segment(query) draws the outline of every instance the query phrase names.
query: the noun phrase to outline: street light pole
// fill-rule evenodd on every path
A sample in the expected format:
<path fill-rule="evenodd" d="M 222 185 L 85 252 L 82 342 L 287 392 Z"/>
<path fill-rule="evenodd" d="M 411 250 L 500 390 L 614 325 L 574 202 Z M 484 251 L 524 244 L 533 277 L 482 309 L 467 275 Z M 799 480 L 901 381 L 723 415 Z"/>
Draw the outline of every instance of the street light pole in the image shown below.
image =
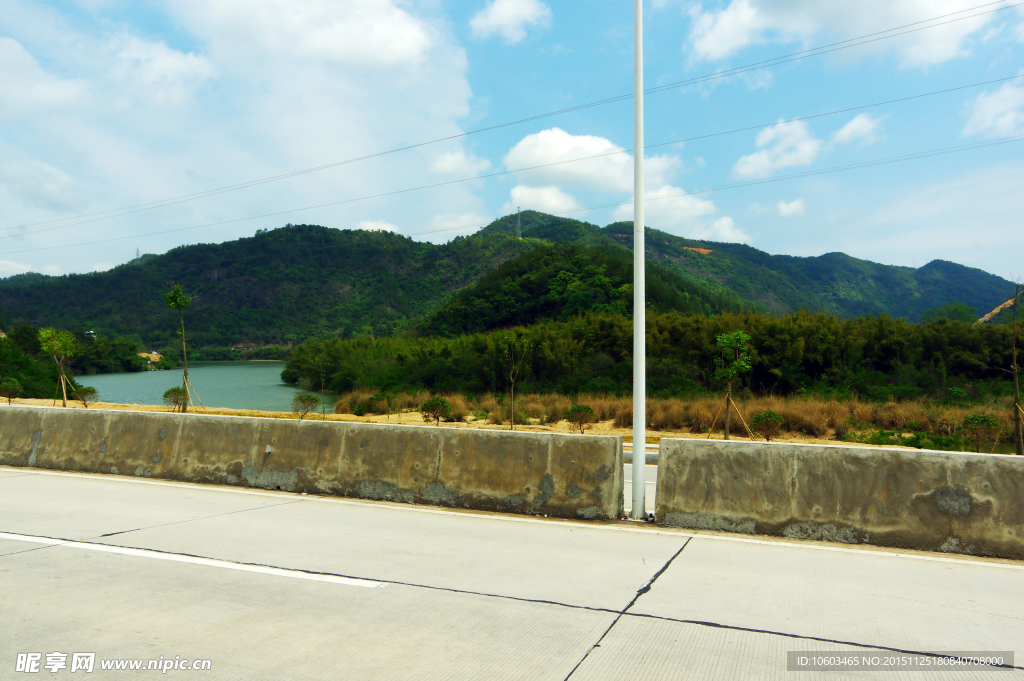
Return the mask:
<path fill-rule="evenodd" d="M 646 384 L 645 281 L 644 182 L 643 160 L 644 152 L 643 115 L 643 57 L 642 0 L 635 0 L 635 8 L 634 163 L 634 240 L 633 361 L 633 452 L 632 475 L 632 519 L 646 519 L 645 497 L 646 431 Z"/>

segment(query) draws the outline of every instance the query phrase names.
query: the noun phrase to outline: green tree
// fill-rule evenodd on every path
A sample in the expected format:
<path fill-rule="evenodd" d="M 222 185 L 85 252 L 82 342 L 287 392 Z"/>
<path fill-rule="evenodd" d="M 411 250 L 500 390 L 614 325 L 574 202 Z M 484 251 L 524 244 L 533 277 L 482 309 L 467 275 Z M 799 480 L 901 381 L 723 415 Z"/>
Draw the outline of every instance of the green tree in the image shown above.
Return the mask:
<path fill-rule="evenodd" d="M 185 390 L 181 387 L 175 386 L 165 391 L 162 396 L 163 403 L 172 408 L 172 411 L 182 411 L 186 401 L 187 397 Z"/>
<path fill-rule="evenodd" d="M 438 427 L 442 418 L 446 418 L 451 410 L 450 404 L 446 399 L 439 397 L 432 397 L 424 402 L 420 408 L 421 415 L 425 421 L 435 421 Z"/>
<path fill-rule="evenodd" d="M 19 381 L 12 377 L 8 377 L 0 381 L 0 398 L 7 398 L 10 405 L 13 398 L 19 397 L 22 393 L 23 389 Z"/>
<path fill-rule="evenodd" d="M 985 414 L 969 414 L 963 421 L 961 425 L 961 429 L 974 444 L 976 452 L 980 453 L 981 443 L 988 442 L 994 442 L 998 437 L 1002 430 L 1001 424 L 995 417 Z"/>
<path fill-rule="evenodd" d="M 509 382 L 511 407 L 510 430 L 514 430 L 515 418 L 515 383 L 532 346 L 530 339 L 515 333 L 504 338 L 501 347 L 501 358 Z"/>
<path fill-rule="evenodd" d="M 314 411 L 321 405 L 322 401 L 319 396 L 308 393 L 298 393 L 293 397 L 291 405 L 293 412 L 298 415 L 299 419 L 301 420 L 310 413 Z"/>
<path fill-rule="evenodd" d="M 730 407 L 736 408 L 737 415 L 741 414 L 732 399 L 732 385 L 741 373 L 749 372 L 752 368 L 749 347 L 750 335 L 741 330 L 730 333 L 719 334 L 716 339 L 716 344 L 722 351 L 722 355 L 715 360 L 717 378 L 726 382 L 727 390 L 724 404 L 725 416 L 724 439 L 729 440 L 731 414 Z"/>
<path fill-rule="evenodd" d="M 765 437 L 766 441 L 770 442 L 772 438 L 777 436 L 783 426 L 784 420 L 782 416 L 772 411 L 765 411 L 754 416 L 751 420 L 750 426 L 753 431 Z"/>
<path fill-rule="evenodd" d="M 80 401 L 87 407 L 89 403 L 95 403 L 98 399 L 98 392 L 96 388 L 89 386 L 85 386 L 80 388 L 75 392 Z"/>
<path fill-rule="evenodd" d="M 963 303 L 948 303 L 939 307 L 925 310 L 921 315 L 919 322 L 925 324 L 934 322 L 943 319 L 964 323 L 971 324 L 975 323 L 978 319 L 977 310 Z"/>
<path fill-rule="evenodd" d="M 187 412 L 187 405 L 190 400 L 189 392 L 190 388 L 188 373 L 186 339 L 183 317 L 183 310 L 189 307 L 192 299 L 183 290 L 180 284 L 176 284 L 171 291 L 164 294 L 165 303 L 169 308 L 177 310 L 179 317 L 179 326 L 178 333 L 181 337 L 183 364 L 183 383 L 182 388 L 185 393 L 185 400 L 180 404 L 181 413 Z"/>
<path fill-rule="evenodd" d="M 53 328 L 44 328 L 39 331 L 39 340 L 41 348 L 53 357 L 58 369 L 58 378 L 62 395 L 62 406 L 67 407 L 67 386 L 69 382 L 66 376 L 65 371 L 67 360 L 74 354 L 75 346 L 75 338 L 71 333 Z M 57 399 L 54 395 L 54 404 Z"/>
<path fill-rule="evenodd" d="M 592 408 L 588 405 L 576 404 L 569 409 L 565 415 L 565 419 L 579 429 L 580 434 L 584 434 L 586 427 L 594 423 L 596 418 Z"/>

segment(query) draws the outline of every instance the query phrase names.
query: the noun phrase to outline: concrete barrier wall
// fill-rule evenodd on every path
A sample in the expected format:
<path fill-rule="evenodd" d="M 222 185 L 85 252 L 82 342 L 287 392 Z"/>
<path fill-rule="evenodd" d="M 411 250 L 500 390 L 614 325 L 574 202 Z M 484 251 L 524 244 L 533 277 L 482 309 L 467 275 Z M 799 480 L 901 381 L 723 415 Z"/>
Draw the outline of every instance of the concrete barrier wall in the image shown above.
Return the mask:
<path fill-rule="evenodd" d="M 1024 559 L 1024 458 L 1004 455 L 982 455 L 933 451 L 685 439 L 661 439 L 656 502 L 656 521 L 671 526 L 944 551 Z"/>
<path fill-rule="evenodd" d="M 250 418 L 163 413 L 2 406 L 0 410 L 0 464 L 173 479 L 476 509 L 589 519 L 612 519 L 622 514 L 623 474 L 621 438 L 463 429 Z"/>

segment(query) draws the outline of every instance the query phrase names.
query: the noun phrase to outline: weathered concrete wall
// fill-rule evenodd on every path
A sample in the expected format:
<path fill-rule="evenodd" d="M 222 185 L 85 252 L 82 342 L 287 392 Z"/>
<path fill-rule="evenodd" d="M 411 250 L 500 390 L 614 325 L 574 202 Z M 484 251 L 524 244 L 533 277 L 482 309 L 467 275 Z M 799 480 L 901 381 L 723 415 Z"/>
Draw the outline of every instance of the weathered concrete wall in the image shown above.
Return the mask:
<path fill-rule="evenodd" d="M 610 519 L 622 515 L 623 470 L 621 438 L 461 429 L 155 413 L 0 406 L 0 464 L 163 478 L 456 507 L 588 519 Z"/>
<path fill-rule="evenodd" d="M 1024 558 L 1024 459 L 1013 456 L 891 449 L 687 439 L 661 439 L 656 504 L 656 520 L 665 525 L 854 543 L 861 543 L 1018 558 Z"/>

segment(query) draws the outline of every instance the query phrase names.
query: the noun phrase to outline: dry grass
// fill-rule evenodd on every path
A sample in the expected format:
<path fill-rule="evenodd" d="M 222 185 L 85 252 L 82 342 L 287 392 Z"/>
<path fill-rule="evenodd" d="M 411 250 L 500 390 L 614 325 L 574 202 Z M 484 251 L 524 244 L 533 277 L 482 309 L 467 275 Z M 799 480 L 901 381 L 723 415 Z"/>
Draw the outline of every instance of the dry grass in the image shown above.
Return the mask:
<path fill-rule="evenodd" d="M 878 404 L 857 399 L 842 401 L 800 397 L 758 396 L 733 398 L 747 425 L 755 415 L 767 411 L 778 413 L 783 419 L 783 430 L 793 435 L 816 438 L 841 437 L 852 429 L 873 427 L 898 432 L 915 431 L 944 436 L 952 435 L 967 414 L 984 413 L 994 416 L 1007 427 L 1011 425 L 1008 402 L 998 401 L 966 408 L 923 401 L 894 401 Z M 567 410 L 577 403 L 591 406 L 599 422 L 607 422 L 609 427 L 619 429 L 632 427 L 632 400 L 629 396 L 581 395 L 576 398 L 547 394 L 521 394 L 516 397 L 515 423 L 538 425 L 559 424 Z M 649 399 L 647 403 L 648 428 L 655 431 L 672 432 L 708 433 L 713 423 L 716 432 L 724 427 L 723 397 L 699 397 L 686 399 Z M 452 406 L 454 421 L 474 420 L 471 415 L 495 425 L 507 425 L 511 415 L 507 396 L 491 394 L 472 396 L 449 394 L 444 396 Z M 372 400 L 373 392 L 355 391 L 338 398 L 336 414 L 351 414 L 357 405 L 364 404 L 371 415 L 384 413 L 380 400 Z M 392 399 L 393 411 L 414 411 L 431 395 L 421 392 L 413 395 L 398 394 Z M 742 436 L 747 432 L 734 410 L 730 418 L 730 433 Z"/>

